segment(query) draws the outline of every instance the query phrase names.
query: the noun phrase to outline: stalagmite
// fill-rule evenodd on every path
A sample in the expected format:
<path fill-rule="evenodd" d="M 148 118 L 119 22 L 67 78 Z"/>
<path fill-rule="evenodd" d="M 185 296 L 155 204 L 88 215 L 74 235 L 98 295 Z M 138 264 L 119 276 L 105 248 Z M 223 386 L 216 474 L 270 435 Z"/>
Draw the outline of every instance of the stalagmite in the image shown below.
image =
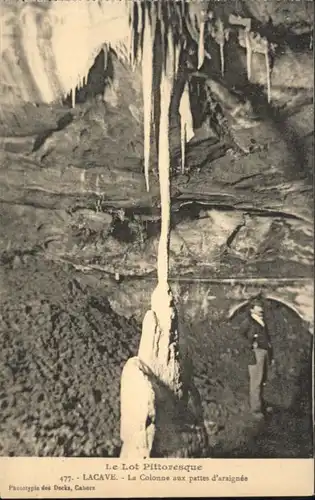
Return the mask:
<path fill-rule="evenodd" d="M 122 443 L 122 447 L 120 455 L 121 458 L 136 459 L 142 459 L 150 457 L 154 440 L 155 432 L 155 415 L 156 411 L 155 406 L 156 402 L 154 389 L 149 379 L 151 372 L 148 364 L 142 361 L 141 356 L 130 358 L 124 367 L 121 379 L 121 413 L 120 432 Z"/>

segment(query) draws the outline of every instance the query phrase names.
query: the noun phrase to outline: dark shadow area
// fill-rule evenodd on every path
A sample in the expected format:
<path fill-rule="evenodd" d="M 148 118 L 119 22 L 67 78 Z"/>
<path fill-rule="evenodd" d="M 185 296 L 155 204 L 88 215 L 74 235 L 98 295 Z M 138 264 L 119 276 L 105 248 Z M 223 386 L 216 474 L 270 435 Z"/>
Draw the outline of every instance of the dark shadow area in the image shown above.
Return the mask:
<path fill-rule="evenodd" d="M 187 144 L 185 152 L 185 172 L 193 170 L 195 168 L 201 169 L 210 163 L 224 156 L 231 145 L 226 141 L 220 141 L 214 137 L 207 137 L 204 139 L 193 139 Z M 171 160 L 172 167 L 173 176 L 180 175 L 181 169 L 181 162 L 182 158 L 180 149 L 176 148 L 173 152 Z"/>
<path fill-rule="evenodd" d="M 139 242 L 140 232 L 143 239 L 148 240 L 159 237 L 161 224 L 160 221 L 160 209 L 151 207 L 133 207 L 125 210 L 123 220 L 109 207 L 105 203 L 102 207 L 102 212 L 109 212 L 113 214 L 113 218 L 110 231 L 111 236 L 117 240 L 124 243 L 134 243 Z M 179 200 L 172 203 L 171 224 L 171 230 L 175 230 L 178 225 L 182 223 L 208 218 L 204 211 L 214 209 L 221 210 L 227 212 L 244 211 L 244 209 L 229 205 L 219 199 L 210 203 L 206 201 L 200 202 L 188 198 Z M 291 220 L 300 220 L 297 216 L 276 211 L 251 208 L 247 208 L 246 213 L 264 218 L 273 216 Z M 228 247 L 235 236 L 241 227 L 237 227 L 227 240 Z M 224 259 L 221 264 L 225 264 Z"/>
<path fill-rule="evenodd" d="M 57 127 L 53 129 L 45 131 L 41 134 L 38 135 L 35 141 L 32 152 L 36 152 L 54 132 L 63 130 L 65 128 L 73 121 L 73 116 L 71 112 L 68 112 L 60 118 L 58 119 L 57 123 Z"/>
<path fill-rule="evenodd" d="M 230 427 L 235 426 L 243 437 L 236 437 L 235 441 L 240 441 L 239 445 L 228 450 L 224 451 L 224 435 L 213 451 L 216 458 L 311 458 L 313 454 L 312 394 L 312 378 L 313 374 L 312 359 L 313 340 L 304 323 L 295 312 L 276 301 L 267 299 L 265 303 L 266 319 L 271 335 L 275 353 L 275 368 L 270 368 L 266 391 L 266 402 L 272 406 L 273 410 L 264 422 L 254 422 L 248 414 L 231 421 Z M 247 312 L 246 304 L 238 313 L 240 320 Z"/>
<path fill-rule="evenodd" d="M 288 150 L 292 157 L 294 166 L 289 174 L 295 178 L 298 176 L 311 182 L 313 178 L 313 171 L 306 169 L 308 164 L 307 157 L 307 147 L 305 143 L 305 138 L 301 136 L 302 134 L 287 122 L 279 109 L 267 100 L 266 89 L 260 85 L 249 82 L 246 75 L 246 71 L 241 60 L 235 35 L 231 35 L 229 42 L 229 50 L 226 59 L 226 64 L 230 69 L 223 78 L 219 71 L 220 64 L 218 58 L 216 45 L 211 42 L 210 45 L 213 56 L 212 61 L 205 61 L 202 72 L 210 78 L 224 87 L 231 93 L 237 93 L 239 98 L 247 99 L 250 103 L 256 119 L 269 123 L 275 132 L 275 136 L 284 140 Z M 234 72 L 234 68 L 239 68 Z"/>
<path fill-rule="evenodd" d="M 62 116 L 57 122 L 57 124 L 56 131 L 60 131 L 67 127 L 73 120 L 73 115 L 69 112 Z"/>
<path fill-rule="evenodd" d="M 283 24 L 279 24 L 275 27 L 270 17 L 267 23 L 263 24 L 253 16 L 251 9 L 245 6 L 244 2 L 241 2 L 243 8 L 246 12 L 246 16 L 251 17 L 252 21 L 252 29 L 258 33 L 263 37 L 266 37 L 270 42 L 278 45 L 278 51 L 281 52 L 285 46 L 289 47 L 294 52 L 308 51 L 313 52 L 310 48 L 310 37 L 311 27 L 313 24 L 313 20 L 310 12 L 309 26 L 304 22 L 299 22 L 295 23 L 290 26 L 286 26 Z M 285 9 L 282 16 L 286 15 Z M 304 31 L 308 30 L 309 32 L 304 33 Z"/>
<path fill-rule="evenodd" d="M 296 458 L 311 458 L 313 454 L 312 418 L 311 409 L 311 393 L 312 367 L 311 358 L 310 356 L 302 361 L 301 370 L 297 383 L 296 392 L 291 405 L 287 410 L 280 407 L 276 407 L 265 428 L 254 440 L 255 451 L 254 456 L 257 455 L 262 458 L 287 458 L 287 451 L 290 450 L 290 456 Z M 273 448 L 275 441 L 280 445 L 282 449 L 280 453 Z"/>
<path fill-rule="evenodd" d="M 76 90 L 76 98 L 75 100 L 77 104 L 82 104 L 92 98 L 94 98 L 99 95 L 103 95 L 107 80 L 112 80 L 114 76 L 114 70 L 110 51 L 106 53 L 103 48 L 96 57 L 88 73 L 86 84 L 82 87 Z M 63 105 L 71 108 L 72 104 L 71 95 L 69 94 L 63 101 Z"/>
<path fill-rule="evenodd" d="M 40 148 L 45 142 L 54 132 L 55 131 L 53 128 L 52 130 L 48 130 L 38 135 L 34 143 L 34 145 L 32 151 L 33 153 L 39 150 Z"/>
<path fill-rule="evenodd" d="M 220 62 L 218 45 L 211 37 L 207 37 L 207 44 L 206 48 L 211 55 L 211 61 L 206 57 L 200 71 L 224 87 L 232 94 L 236 91 L 238 99 L 248 100 L 257 119 L 269 123 L 274 130 L 276 136 L 283 139 L 292 157 L 294 166 L 289 174 L 312 181 L 313 177 L 313 171 L 307 167 L 308 163 L 307 158 L 308 154 L 305 140 L 300 132 L 286 122 L 279 109 L 267 100 L 266 89 L 259 85 L 248 82 L 247 73 L 240 55 L 239 45 L 237 39 L 237 26 L 234 31 L 230 33 L 228 45 L 225 56 L 225 65 L 227 69 L 223 79 L 220 70 Z M 231 8 L 225 4 L 210 3 L 216 17 L 221 17 L 227 24 L 229 15 L 232 11 L 243 17 L 250 17 L 252 21 L 252 30 L 267 38 L 271 42 L 277 44 L 274 54 L 270 54 L 270 63 L 272 68 L 273 59 L 280 55 L 286 50 L 292 51 L 296 54 L 308 52 L 312 53 L 310 46 L 310 34 L 296 34 L 293 27 L 281 25 L 274 26 L 271 20 L 264 24 L 255 18 L 245 2 L 240 1 Z M 194 112 L 194 124 L 197 128 L 204 120 L 204 105 L 206 101 L 202 79 L 193 77 L 190 84 L 192 92 L 191 96 L 192 108 Z M 195 42 L 192 40 L 192 53 L 190 67 L 197 68 L 196 54 L 198 52 Z"/>
<path fill-rule="evenodd" d="M 76 98 L 75 100 L 76 104 L 83 104 L 89 100 L 103 94 L 107 81 L 112 80 L 114 75 L 114 69 L 112 59 L 110 53 L 105 53 L 103 49 L 102 49 L 97 56 L 92 66 L 89 71 L 86 84 L 81 88 L 76 88 Z M 62 130 L 68 126 L 73 120 L 73 115 L 71 111 L 64 114 L 57 122 L 57 127 L 53 129 L 45 130 L 36 137 L 32 152 L 36 152 L 54 132 Z M 71 92 L 62 102 L 65 107 L 72 108 Z"/>
<path fill-rule="evenodd" d="M 112 223 L 111 230 L 111 235 L 116 239 L 121 242 L 126 243 L 132 243 L 136 241 L 137 237 L 137 236 L 132 230 L 130 226 L 130 220 L 126 219 L 125 220 L 121 220 L 118 218 L 114 218 Z"/>
<path fill-rule="evenodd" d="M 305 170 L 305 166 L 308 164 L 307 157 L 307 152 L 304 139 L 293 126 L 289 125 L 283 118 L 282 114 L 278 109 L 267 102 L 265 92 L 257 85 L 247 83 L 247 85 L 237 89 L 243 92 L 250 101 L 254 111 L 257 114 L 258 118 L 270 123 L 276 130 L 276 132 L 285 142 L 289 152 L 294 160 L 294 172 L 291 172 L 295 178 L 298 171 L 301 178 L 312 178 L 312 172 Z"/>
<path fill-rule="evenodd" d="M 201 81 L 196 78 L 190 81 L 190 96 L 191 108 L 193 112 L 193 124 L 195 130 L 201 127 L 205 119 L 204 106 L 206 99 L 206 93 Z"/>
<path fill-rule="evenodd" d="M 298 52 L 307 50 L 311 52 L 310 45 L 310 32 L 312 31 L 314 12 L 309 12 L 309 23 L 298 20 L 286 25 L 281 23 L 274 25 L 271 17 L 264 23 L 255 17 L 253 10 L 244 1 L 240 0 L 232 8 L 234 12 L 243 17 L 251 18 L 251 27 L 252 31 L 259 33 L 262 37 L 266 37 L 270 42 L 278 45 L 279 52 L 283 49 L 284 45 L 288 47 L 294 52 Z M 225 5 L 221 6 L 214 2 L 214 11 L 221 14 L 221 17 L 227 21 L 227 10 Z M 286 18 L 288 14 L 290 17 L 290 9 L 282 8 L 282 18 Z M 305 2 L 304 5 L 300 5 L 300 8 L 306 7 Z"/>

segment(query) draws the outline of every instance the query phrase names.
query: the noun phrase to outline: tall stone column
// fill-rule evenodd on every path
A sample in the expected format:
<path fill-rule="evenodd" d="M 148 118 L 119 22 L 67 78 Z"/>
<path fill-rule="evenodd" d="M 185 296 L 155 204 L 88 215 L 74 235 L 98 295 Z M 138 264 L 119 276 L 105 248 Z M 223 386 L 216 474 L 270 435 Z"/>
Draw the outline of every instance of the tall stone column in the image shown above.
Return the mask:
<path fill-rule="evenodd" d="M 208 448 L 207 435 L 203 424 L 201 402 L 198 392 L 194 385 L 191 367 L 191 360 L 186 349 L 180 344 L 177 313 L 170 290 L 165 291 L 158 285 L 152 295 L 151 308 L 145 315 L 142 326 L 142 333 L 138 355 L 128 360 L 123 370 L 121 381 L 121 432 L 122 446 L 121 457 L 132 459 L 141 459 L 151 457 L 199 457 L 208 455 Z"/>

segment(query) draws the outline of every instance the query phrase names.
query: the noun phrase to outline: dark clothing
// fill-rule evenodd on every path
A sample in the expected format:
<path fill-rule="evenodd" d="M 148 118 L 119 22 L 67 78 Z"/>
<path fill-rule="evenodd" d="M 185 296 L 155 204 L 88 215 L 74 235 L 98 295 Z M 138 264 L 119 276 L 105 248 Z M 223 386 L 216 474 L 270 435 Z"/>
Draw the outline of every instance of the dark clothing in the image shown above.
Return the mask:
<path fill-rule="evenodd" d="M 267 326 L 264 327 L 249 315 L 245 319 L 241 324 L 239 330 L 240 334 L 246 342 L 252 354 L 250 357 L 248 364 L 255 364 L 255 358 L 253 350 L 254 347 L 266 350 L 268 353 L 269 361 L 271 361 L 273 357 L 272 348 Z"/>
<path fill-rule="evenodd" d="M 273 358 L 272 348 L 268 330 L 266 323 L 264 326 L 257 321 L 249 313 L 241 324 L 238 330 L 243 353 L 247 353 L 247 361 L 249 377 L 249 400 L 251 412 L 255 415 L 259 416 L 263 416 L 264 407 L 265 405 L 263 397 L 264 388 L 267 378 L 268 366 Z"/>

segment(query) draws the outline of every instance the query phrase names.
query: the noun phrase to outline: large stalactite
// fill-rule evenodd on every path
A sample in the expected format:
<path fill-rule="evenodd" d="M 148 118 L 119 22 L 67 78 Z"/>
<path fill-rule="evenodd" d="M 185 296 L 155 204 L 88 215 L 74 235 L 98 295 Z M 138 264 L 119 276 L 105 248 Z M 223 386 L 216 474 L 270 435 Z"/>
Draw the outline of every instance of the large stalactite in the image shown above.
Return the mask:
<path fill-rule="evenodd" d="M 151 308 L 144 317 L 142 335 L 138 356 L 127 363 L 122 375 L 121 390 L 122 420 L 121 424 L 123 445 L 122 456 L 144 458 L 151 455 L 154 441 L 152 437 L 160 423 L 156 421 L 154 407 L 158 398 L 159 388 L 152 383 L 154 378 L 165 385 L 178 402 L 182 400 L 185 390 L 182 383 L 182 368 L 179 349 L 179 335 L 177 321 L 177 314 L 168 281 L 170 229 L 171 204 L 170 187 L 170 154 L 169 133 L 171 106 L 175 83 L 180 61 L 181 41 L 174 32 L 171 20 L 178 14 L 175 6 L 165 2 L 158 4 L 139 2 L 138 9 L 144 8 L 144 24 L 143 49 L 136 48 L 136 52 L 142 54 L 143 91 L 144 99 L 144 151 L 146 184 L 149 190 L 149 171 L 151 118 L 152 100 L 159 99 L 160 116 L 156 117 L 155 127 L 158 131 L 158 166 L 161 206 L 161 228 L 157 259 L 157 285 L 151 297 Z M 135 403 L 130 397 L 130 380 L 141 382 L 143 389 L 142 411 L 129 420 L 129 416 Z M 187 95 L 181 106 L 181 120 L 183 125 L 187 120 Z M 158 78 L 158 92 L 152 94 L 152 82 Z M 186 140 L 186 125 L 181 127 L 183 135 L 182 142 Z M 154 50 L 162 50 L 163 57 L 155 57 Z M 157 32 L 160 36 L 158 43 L 154 38 Z M 159 60 L 160 68 L 155 67 Z M 151 376 L 145 371 L 149 369 Z M 146 428 L 146 421 L 150 422 Z"/>

